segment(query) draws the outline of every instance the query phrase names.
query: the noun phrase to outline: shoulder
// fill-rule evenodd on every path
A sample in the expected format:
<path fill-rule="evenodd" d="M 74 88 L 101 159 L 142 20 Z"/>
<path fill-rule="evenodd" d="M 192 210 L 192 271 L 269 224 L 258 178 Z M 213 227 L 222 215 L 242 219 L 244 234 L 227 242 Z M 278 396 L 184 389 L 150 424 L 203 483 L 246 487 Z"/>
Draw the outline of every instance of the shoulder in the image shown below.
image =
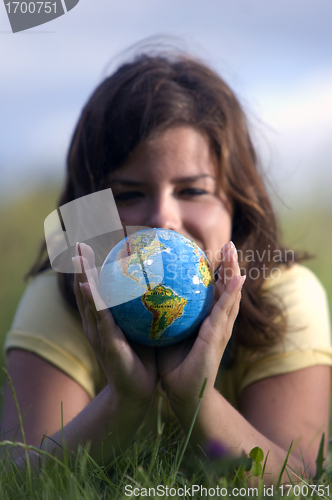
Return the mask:
<path fill-rule="evenodd" d="M 36 276 L 28 285 L 21 299 L 14 318 L 11 329 L 14 330 L 30 330 L 36 333 L 41 332 L 45 333 L 45 329 L 55 330 L 61 330 L 64 326 L 81 330 L 81 322 L 79 314 L 67 304 L 60 292 L 57 281 L 57 273 L 52 270 L 46 270 Z"/>
<path fill-rule="evenodd" d="M 254 382 L 273 376 L 292 372 L 313 366 L 322 365 L 332 366 L 332 355 L 330 325 L 328 303 L 326 291 L 315 274 L 303 265 L 294 264 L 290 267 L 278 269 L 267 279 L 262 288 L 263 293 L 269 294 L 271 300 L 281 305 L 286 321 L 286 331 L 281 341 L 260 352 L 243 349 L 238 360 L 243 376 L 239 384 L 240 391 Z"/>
<path fill-rule="evenodd" d="M 325 290 L 318 278 L 312 271 L 303 265 L 294 262 L 290 267 L 282 266 L 280 268 L 276 268 L 272 270 L 269 277 L 265 281 L 262 288 L 263 292 L 269 292 L 287 294 L 297 293 L 302 291 L 303 293 L 309 287 L 321 295 L 327 296 Z"/>
<path fill-rule="evenodd" d="M 291 337 L 294 347 L 297 339 L 299 343 L 298 348 L 328 346 L 331 344 L 330 335 L 330 324 L 327 294 L 323 286 L 315 274 L 310 270 L 304 266 L 299 264 L 293 264 L 290 268 L 283 267 L 274 271 L 264 284 L 261 291 L 270 295 L 272 300 L 278 301 L 281 305 L 287 321 L 287 328 L 285 340 L 286 344 Z"/>
<path fill-rule="evenodd" d="M 104 382 L 98 361 L 89 343 L 84 334 L 80 315 L 65 301 L 60 292 L 57 281 L 57 274 L 52 270 L 47 270 L 37 275 L 28 285 L 19 304 L 10 330 L 7 335 L 4 346 L 5 352 L 15 348 L 32 352 L 59 368 L 75 380 L 93 397 Z"/>

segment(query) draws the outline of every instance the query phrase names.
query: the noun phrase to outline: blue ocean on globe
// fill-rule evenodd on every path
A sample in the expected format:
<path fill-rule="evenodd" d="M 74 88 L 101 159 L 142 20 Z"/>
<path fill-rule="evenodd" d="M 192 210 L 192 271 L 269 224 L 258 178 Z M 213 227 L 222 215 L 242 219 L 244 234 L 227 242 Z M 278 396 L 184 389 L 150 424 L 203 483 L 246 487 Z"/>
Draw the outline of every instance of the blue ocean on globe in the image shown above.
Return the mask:
<path fill-rule="evenodd" d="M 110 251 L 102 267 L 99 280 L 99 292 L 106 305 L 112 313 L 116 322 L 128 339 L 144 345 L 155 346 L 164 346 L 178 342 L 197 332 L 201 323 L 210 312 L 214 295 L 214 277 L 211 265 L 204 252 L 190 239 L 174 231 L 166 229 L 144 229 L 123 239 Z"/>

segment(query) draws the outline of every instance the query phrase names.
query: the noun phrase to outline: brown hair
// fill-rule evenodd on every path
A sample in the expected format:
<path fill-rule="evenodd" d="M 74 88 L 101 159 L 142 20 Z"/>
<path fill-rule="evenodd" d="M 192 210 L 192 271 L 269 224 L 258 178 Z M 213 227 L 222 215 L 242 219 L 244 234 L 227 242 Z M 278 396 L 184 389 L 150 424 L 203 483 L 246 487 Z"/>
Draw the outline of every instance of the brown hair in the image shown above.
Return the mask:
<path fill-rule="evenodd" d="M 240 265 L 249 276 L 243 289 L 241 306 L 234 330 L 235 343 L 254 348 L 262 349 L 281 339 L 285 328 L 281 305 L 272 300 L 270 295 L 262 293 L 263 273 L 251 278 L 251 272 L 253 268 L 270 272 L 272 268 L 284 264 L 288 266 L 299 257 L 293 255 L 291 261 L 279 238 L 276 217 L 260 173 L 257 159 L 248 131 L 246 119 L 237 98 L 220 76 L 199 61 L 187 56 L 170 57 L 142 54 L 131 62 L 123 65 L 111 76 L 105 79 L 92 95 L 82 112 L 72 139 L 67 161 L 67 175 L 64 188 L 59 199 L 58 207 L 78 198 L 106 187 L 108 173 L 122 166 L 138 145 L 153 133 L 161 131 L 177 124 L 186 124 L 202 131 L 209 137 L 218 160 L 220 185 L 232 201 L 233 211 L 232 239 L 239 251 Z M 72 275 L 59 274 L 59 283 L 63 296 L 73 307 L 77 308 L 72 286 Z M 27 276 L 33 276 L 39 271 L 50 266 L 48 258 L 44 258 L 45 242 L 36 262 Z M 279 257 L 277 265 L 269 258 L 277 252 Z M 250 260 L 245 257 L 249 251 L 251 256 Z"/>

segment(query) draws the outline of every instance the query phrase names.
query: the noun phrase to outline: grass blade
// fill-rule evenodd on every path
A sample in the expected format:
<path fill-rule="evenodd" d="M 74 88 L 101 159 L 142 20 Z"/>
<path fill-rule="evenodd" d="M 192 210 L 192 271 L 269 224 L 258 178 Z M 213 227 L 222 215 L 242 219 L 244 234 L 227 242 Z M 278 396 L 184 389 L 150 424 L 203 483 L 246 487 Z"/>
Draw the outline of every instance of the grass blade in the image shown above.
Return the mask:
<path fill-rule="evenodd" d="M 280 486 L 283 474 L 286 468 L 289 456 L 293 445 L 293 441 L 292 441 L 289 448 L 287 453 L 286 458 L 281 469 L 277 484 L 276 489 L 278 492 Z"/>
<path fill-rule="evenodd" d="M 186 449 L 188 445 L 192 432 L 198 413 L 202 400 L 204 392 L 207 383 L 207 379 L 206 377 L 203 383 L 198 397 L 199 399 L 195 412 L 194 416 L 192 420 L 190 428 L 183 446 L 180 455 L 179 459 L 176 462 L 174 469 L 173 477 L 171 483 L 173 485 L 177 474 L 184 455 Z"/>

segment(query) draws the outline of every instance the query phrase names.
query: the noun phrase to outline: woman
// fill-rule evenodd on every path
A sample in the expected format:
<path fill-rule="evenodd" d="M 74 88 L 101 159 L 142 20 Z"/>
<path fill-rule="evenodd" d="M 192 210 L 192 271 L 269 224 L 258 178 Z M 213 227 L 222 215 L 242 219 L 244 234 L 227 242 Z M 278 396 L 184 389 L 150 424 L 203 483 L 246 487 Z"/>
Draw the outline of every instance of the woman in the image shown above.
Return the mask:
<path fill-rule="evenodd" d="M 76 450 L 79 442 L 91 442 L 90 454 L 97 460 L 106 460 L 130 444 L 139 426 L 146 420 L 146 427 L 154 429 L 155 409 L 159 394 L 163 395 L 164 403 L 188 433 L 203 382 L 207 378 L 203 399 L 190 441 L 196 450 L 216 440 L 236 456 L 257 446 L 270 453 L 267 464 L 268 482 L 277 478 L 291 442 L 295 442 L 288 464 L 298 473 L 315 474 L 315 460 L 322 432 L 328 433 L 331 351 L 326 295 L 315 276 L 297 262 L 299 258 L 283 248 L 279 239 L 275 215 L 258 169 L 256 156 L 247 129 L 245 117 L 234 94 L 218 75 L 201 63 L 191 58 L 142 55 L 119 69 L 98 87 L 83 110 L 70 146 L 66 181 L 58 206 L 92 193 L 111 187 L 123 227 L 142 226 L 172 229 L 192 238 L 208 255 L 218 275 L 215 305 L 201 327 L 196 339 L 159 349 L 128 344 L 109 311 L 96 309 L 91 293 L 97 293 L 82 270 L 94 267 L 93 251 L 85 243 L 78 244 L 74 263 L 77 274 L 55 274 L 44 254 L 45 245 L 29 275 L 34 277 L 23 298 L 6 341 L 8 365 L 24 419 L 27 442 L 38 446 L 44 434 L 53 437 L 42 446 L 56 455 L 63 453 L 54 443 L 65 440 L 69 449 Z M 7 385 L 3 418 L 4 429 L 19 433 L 16 409 Z M 61 400 L 63 404 L 63 434 L 61 428 Z M 240 270 L 247 275 L 246 285 Z"/>

